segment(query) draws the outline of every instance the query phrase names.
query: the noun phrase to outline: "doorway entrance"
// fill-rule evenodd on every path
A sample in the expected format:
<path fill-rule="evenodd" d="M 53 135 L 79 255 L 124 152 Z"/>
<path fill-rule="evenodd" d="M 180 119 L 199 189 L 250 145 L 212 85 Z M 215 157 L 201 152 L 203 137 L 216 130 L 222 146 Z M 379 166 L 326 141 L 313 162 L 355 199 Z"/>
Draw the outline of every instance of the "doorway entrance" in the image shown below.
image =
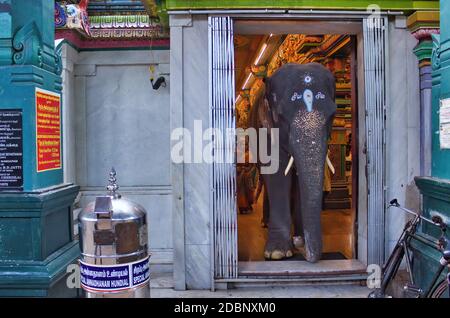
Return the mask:
<path fill-rule="evenodd" d="M 326 259 L 318 264 L 305 264 L 300 258 L 290 262 L 263 262 L 265 230 L 261 223 L 264 190 L 257 196 L 258 180 L 257 176 L 250 182 L 241 176 L 236 162 L 230 164 L 214 163 L 211 168 L 214 274 L 216 280 L 233 279 L 249 276 L 279 275 L 288 272 L 297 274 L 308 273 L 318 274 L 317 269 L 323 274 L 365 271 L 365 264 L 380 263 L 384 255 L 384 197 L 384 124 L 383 117 L 386 100 L 385 53 L 387 18 L 372 19 L 360 18 L 352 22 L 341 22 L 333 20 L 295 19 L 291 16 L 287 19 L 244 19 L 221 16 L 209 18 L 210 40 L 210 115 L 212 128 L 235 129 L 244 125 L 245 114 L 252 106 L 252 90 L 257 91 L 259 78 L 270 74 L 287 60 L 302 63 L 313 61 L 321 62 L 333 72 L 337 79 L 337 98 L 338 110 L 329 146 L 331 160 L 336 172 L 331 178 L 330 192 L 324 199 L 322 216 L 324 249 Z M 234 155 L 236 151 L 235 142 L 232 138 L 214 146 L 216 156 Z M 241 199 L 241 189 L 247 185 L 254 188 L 253 197 Z M 238 46 L 250 46 L 241 51 Z M 260 67 L 263 59 L 267 68 Z"/>
<path fill-rule="evenodd" d="M 357 144 L 353 142 L 352 136 L 357 136 L 358 125 L 356 84 L 356 41 L 351 35 L 327 34 L 323 35 L 291 34 L 279 34 L 243 35 L 234 33 L 236 95 L 236 127 L 244 129 L 251 127 L 251 116 L 256 101 L 262 90 L 264 77 L 269 77 L 280 67 L 287 63 L 295 63 L 304 64 L 313 62 L 320 63 L 329 69 L 336 78 L 336 99 L 337 109 L 328 146 L 331 165 L 326 167 L 323 193 L 324 197 L 322 205 L 323 253 L 323 260 L 353 259 L 357 256 L 355 227 L 357 215 L 357 193 L 358 185 Z M 264 261 L 264 247 L 267 237 L 267 218 L 263 215 L 269 214 L 268 201 L 262 179 L 258 172 L 257 165 L 250 163 L 237 163 L 238 238 L 238 261 Z M 304 260 L 300 253 L 294 249 L 294 257 L 285 260 Z"/>

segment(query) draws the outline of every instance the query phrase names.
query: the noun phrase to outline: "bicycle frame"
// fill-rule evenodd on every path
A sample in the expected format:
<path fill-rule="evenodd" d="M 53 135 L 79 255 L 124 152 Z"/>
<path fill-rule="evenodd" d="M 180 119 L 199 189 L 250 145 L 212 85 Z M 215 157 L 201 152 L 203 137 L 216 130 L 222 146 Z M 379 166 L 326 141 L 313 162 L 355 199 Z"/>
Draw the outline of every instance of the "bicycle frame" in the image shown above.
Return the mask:
<path fill-rule="evenodd" d="M 410 214 L 415 215 L 413 219 L 408 221 L 403 230 L 394 248 L 387 261 L 384 265 L 382 271 L 383 277 L 378 296 L 385 296 L 386 290 L 396 275 L 404 258 L 406 259 L 406 265 L 409 276 L 409 280 L 411 284 L 405 287 L 405 291 L 413 291 L 421 298 L 430 296 L 438 282 L 440 277 L 445 269 L 449 265 L 444 262 L 439 263 L 441 264 L 434 276 L 430 285 L 425 291 L 424 291 L 413 286 L 415 284 L 412 271 L 413 261 L 409 249 L 411 242 L 413 239 L 421 242 L 437 250 L 440 250 L 438 244 L 434 241 L 429 240 L 425 237 L 416 234 L 417 228 L 421 221 L 423 220 L 435 225 L 436 223 L 423 217 L 420 215 L 400 206 L 397 202 L 393 200 L 389 207 L 394 206 Z M 450 274 L 447 275 L 447 280 L 450 286 Z M 450 295 L 450 288 L 449 289 L 449 297 Z"/>

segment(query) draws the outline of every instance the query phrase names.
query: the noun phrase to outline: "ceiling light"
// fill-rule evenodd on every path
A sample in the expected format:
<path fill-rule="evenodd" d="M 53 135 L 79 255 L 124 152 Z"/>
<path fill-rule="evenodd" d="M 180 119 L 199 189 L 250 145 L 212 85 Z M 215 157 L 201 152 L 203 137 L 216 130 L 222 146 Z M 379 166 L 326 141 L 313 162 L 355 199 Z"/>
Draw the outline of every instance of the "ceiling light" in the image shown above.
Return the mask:
<path fill-rule="evenodd" d="M 267 43 L 263 43 L 265 44 L 263 45 L 261 51 L 259 55 L 255 61 L 254 65 L 258 65 L 264 53 L 267 48 Z"/>
<path fill-rule="evenodd" d="M 242 87 L 242 89 L 246 89 L 245 88 L 249 81 L 252 76 L 252 73 L 250 72 Z"/>

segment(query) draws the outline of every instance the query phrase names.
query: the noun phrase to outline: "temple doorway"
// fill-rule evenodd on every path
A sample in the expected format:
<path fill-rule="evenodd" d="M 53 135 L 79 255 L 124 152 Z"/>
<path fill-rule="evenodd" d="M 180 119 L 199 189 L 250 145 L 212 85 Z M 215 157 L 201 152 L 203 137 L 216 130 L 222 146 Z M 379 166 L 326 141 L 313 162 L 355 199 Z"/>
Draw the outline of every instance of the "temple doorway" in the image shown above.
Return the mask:
<path fill-rule="evenodd" d="M 323 254 L 322 260 L 347 260 L 357 258 L 357 242 L 356 225 L 357 221 L 358 151 L 355 138 L 358 134 L 356 71 L 357 66 L 355 37 L 348 34 L 271 34 L 234 34 L 236 105 L 236 128 L 249 129 L 249 117 L 263 85 L 263 78 L 272 74 L 285 63 L 298 63 L 303 64 L 314 62 L 322 64 L 332 72 L 336 80 L 336 99 L 337 111 L 333 122 L 331 136 L 328 142 L 329 157 L 331 165 L 326 165 L 321 218 L 322 228 Z M 263 214 L 269 209 L 262 178 L 258 172 L 257 165 L 251 163 L 241 164 L 237 163 L 238 245 L 238 259 L 242 262 L 264 261 L 264 248 L 267 238 L 267 219 Z M 283 261 L 304 261 L 302 253 L 294 248 L 294 256 Z"/>
<path fill-rule="evenodd" d="M 340 21 L 328 16 L 322 20 L 315 17 L 274 17 L 270 19 L 219 16 L 209 17 L 210 101 L 210 113 L 211 127 L 222 129 L 246 128 L 246 117 L 252 108 L 263 78 L 268 76 L 282 65 L 289 62 L 303 63 L 318 62 L 330 70 L 336 78 L 336 98 L 337 110 L 328 144 L 329 158 L 334 171 L 329 177 L 321 212 L 323 257 L 317 264 L 304 261 L 302 253 L 296 253 L 282 261 L 265 261 L 264 248 L 267 232 L 262 219 L 264 208 L 264 188 L 259 186 L 259 176 L 251 165 L 240 166 L 237 162 L 223 160 L 237 155 L 236 139 L 214 140 L 214 155 L 218 161 L 211 166 L 211 206 L 213 225 L 214 278 L 216 282 L 239 282 L 243 279 L 286 279 L 311 280 L 326 276 L 332 279 L 356 280 L 365 279 L 367 264 L 382 263 L 384 252 L 384 191 L 385 177 L 384 110 L 387 100 L 386 85 L 387 17 L 354 16 L 351 21 Z"/>

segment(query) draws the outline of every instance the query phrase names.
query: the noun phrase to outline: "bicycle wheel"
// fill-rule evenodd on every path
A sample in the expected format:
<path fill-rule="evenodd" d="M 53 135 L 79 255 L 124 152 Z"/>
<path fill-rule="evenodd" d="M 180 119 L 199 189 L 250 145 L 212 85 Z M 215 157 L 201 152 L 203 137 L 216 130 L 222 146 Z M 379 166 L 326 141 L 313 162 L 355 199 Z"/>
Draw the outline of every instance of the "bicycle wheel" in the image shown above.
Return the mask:
<path fill-rule="evenodd" d="M 401 246 L 397 246 L 393 252 L 392 251 L 393 258 L 392 256 L 392 261 L 388 264 L 387 265 L 383 273 L 383 277 L 381 285 L 382 286 L 386 289 L 392 281 L 396 274 L 399 268 L 404 256 L 404 248 Z"/>
<path fill-rule="evenodd" d="M 368 297 L 371 298 L 381 298 L 390 297 L 386 293 L 387 288 L 388 288 L 396 274 L 401 263 L 404 255 L 404 251 L 403 246 L 397 245 L 394 249 L 384 269 L 380 287 L 370 293 Z"/>
<path fill-rule="evenodd" d="M 440 282 L 439 282 L 430 295 L 430 298 L 444 298 L 449 296 L 448 291 L 449 285 L 446 279 L 445 279 Z"/>

